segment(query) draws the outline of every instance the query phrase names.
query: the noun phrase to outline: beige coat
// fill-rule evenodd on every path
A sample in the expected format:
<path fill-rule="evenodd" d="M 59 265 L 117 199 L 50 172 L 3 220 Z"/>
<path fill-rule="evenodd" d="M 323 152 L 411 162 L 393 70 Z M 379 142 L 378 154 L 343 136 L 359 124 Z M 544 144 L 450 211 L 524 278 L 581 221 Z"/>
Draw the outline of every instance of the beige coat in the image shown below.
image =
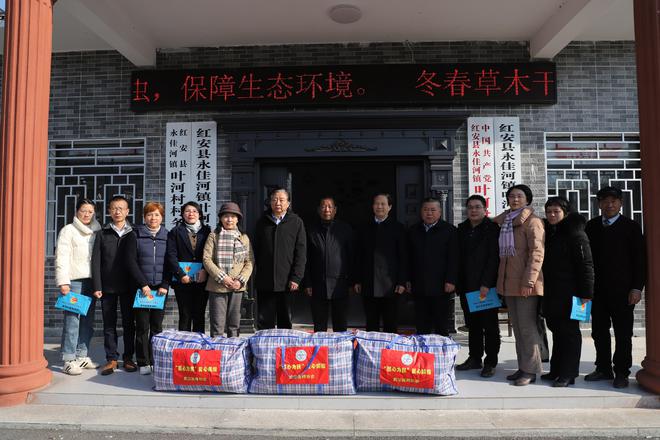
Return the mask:
<path fill-rule="evenodd" d="M 543 296 L 543 280 L 542 267 L 544 256 L 545 229 L 542 220 L 534 214 L 533 208 L 526 206 L 517 218 L 513 220 L 513 229 L 515 249 L 515 256 L 509 257 L 500 256 L 497 284 L 497 292 L 505 296 L 521 296 L 521 288 L 526 286 L 533 287 L 532 295 Z M 493 219 L 501 227 L 510 210 L 508 210 Z"/>
<path fill-rule="evenodd" d="M 216 256 L 216 247 L 217 241 L 215 232 L 211 232 L 208 237 L 205 243 L 203 255 L 203 263 L 204 267 L 208 273 L 208 278 L 206 286 L 206 290 L 210 292 L 221 293 L 228 293 L 232 291 L 225 287 L 221 281 L 221 276 L 225 274 L 217 265 L 215 260 Z M 247 282 L 252 273 L 254 265 L 254 258 L 249 238 L 246 234 L 242 233 L 239 239 L 248 250 L 248 257 L 244 262 L 235 264 L 227 275 L 233 278 L 237 278 L 242 281 L 242 287 L 237 291 L 245 293 L 247 286 Z"/>

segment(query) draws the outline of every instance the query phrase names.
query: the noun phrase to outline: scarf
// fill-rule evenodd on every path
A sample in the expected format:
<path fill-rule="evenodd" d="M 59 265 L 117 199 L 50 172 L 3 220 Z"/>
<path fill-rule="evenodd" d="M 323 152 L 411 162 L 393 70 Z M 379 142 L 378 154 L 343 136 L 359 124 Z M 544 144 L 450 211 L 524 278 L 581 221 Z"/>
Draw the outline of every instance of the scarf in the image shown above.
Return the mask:
<path fill-rule="evenodd" d="M 197 234 L 200 229 L 201 229 L 202 225 L 200 220 L 197 221 L 197 222 L 193 224 L 189 224 L 184 221 L 185 226 L 190 232 L 190 233 L 194 235 Z"/>
<path fill-rule="evenodd" d="M 522 213 L 523 208 L 520 208 L 512 211 L 506 214 L 505 219 L 501 227 L 499 238 L 499 256 L 504 257 L 515 256 L 515 245 L 512 221 Z"/>
<path fill-rule="evenodd" d="M 230 274 L 229 273 L 235 263 L 241 263 L 245 261 L 247 257 L 248 251 L 240 240 L 241 233 L 238 229 L 226 230 L 221 227 L 219 233 L 217 233 L 216 254 L 216 263 L 221 270 L 226 274 Z"/>

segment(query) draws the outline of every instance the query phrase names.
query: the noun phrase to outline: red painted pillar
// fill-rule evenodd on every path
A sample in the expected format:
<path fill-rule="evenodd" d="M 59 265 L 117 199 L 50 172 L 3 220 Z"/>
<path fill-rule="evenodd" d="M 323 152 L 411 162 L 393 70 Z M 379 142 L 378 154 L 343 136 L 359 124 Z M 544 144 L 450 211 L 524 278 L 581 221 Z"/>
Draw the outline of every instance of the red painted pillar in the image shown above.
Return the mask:
<path fill-rule="evenodd" d="M 0 154 L 0 407 L 24 403 L 29 392 L 47 385 L 51 378 L 43 352 L 44 256 L 49 96 L 52 37 L 52 0 L 7 0 L 3 67 Z"/>
<path fill-rule="evenodd" d="M 648 274 L 645 294 L 646 314 L 646 356 L 642 364 L 643 369 L 638 372 L 636 377 L 641 386 L 660 395 L 660 323 L 658 319 L 660 314 L 660 175 L 656 170 L 660 164 L 660 5 L 660 0 L 634 0 L 635 37 L 637 58 L 637 70 L 641 156 L 645 232 L 648 260 Z"/>

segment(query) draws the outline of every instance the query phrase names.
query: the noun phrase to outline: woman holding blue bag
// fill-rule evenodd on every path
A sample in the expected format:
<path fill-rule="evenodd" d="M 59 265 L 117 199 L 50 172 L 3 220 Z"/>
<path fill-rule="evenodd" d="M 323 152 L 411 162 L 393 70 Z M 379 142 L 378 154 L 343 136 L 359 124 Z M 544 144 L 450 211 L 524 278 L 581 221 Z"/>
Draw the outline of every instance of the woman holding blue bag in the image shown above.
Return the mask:
<path fill-rule="evenodd" d="M 552 387 L 564 387 L 574 384 L 574 380 L 579 374 L 579 367 L 582 339 L 579 322 L 570 318 L 574 296 L 580 298 L 582 303 L 586 303 L 593 297 L 594 277 L 593 263 L 589 241 L 585 231 L 586 220 L 579 214 L 570 212 L 569 201 L 562 197 L 550 197 L 545 204 L 546 219 L 544 223 L 546 232 L 543 271 L 545 283 L 542 311 L 553 337 L 553 344 L 550 365 L 550 372 L 542 375 L 541 379 L 554 381 Z"/>
<path fill-rule="evenodd" d="M 207 273 L 203 267 L 191 277 L 184 269 L 187 263 L 202 265 L 204 245 L 212 229 L 203 222 L 204 215 L 200 206 L 195 202 L 189 201 L 181 207 L 181 221 L 168 233 L 167 256 L 170 270 L 174 276 L 172 286 L 174 290 L 179 312 L 178 330 L 182 331 L 205 332 L 205 315 L 208 299 L 208 293 L 205 287 Z"/>
<path fill-rule="evenodd" d="M 75 216 L 72 222 L 63 227 L 58 236 L 55 262 L 56 268 L 56 282 L 61 295 L 67 295 L 70 291 L 92 298 L 86 316 L 64 310 L 64 315 L 61 350 L 64 363 L 63 372 L 70 375 L 80 375 L 83 369 L 94 369 L 99 366 L 88 357 L 89 346 L 93 335 L 95 307 L 96 299 L 93 295 L 93 287 L 91 281 L 91 259 L 95 236 L 95 232 L 100 230 L 101 226 L 95 218 L 95 203 L 88 199 L 82 199 L 77 202 Z"/>
<path fill-rule="evenodd" d="M 165 296 L 168 292 L 171 275 L 166 259 L 166 253 L 168 230 L 161 225 L 164 218 L 164 208 L 162 204 L 155 202 L 148 202 L 143 207 L 144 224 L 138 226 L 135 232 L 137 244 L 134 255 L 129 255 L 128 268 L 138 287 L 139 294 L 149 298 L 156 290 L 156 295 Z M 136 356 L 140 374 L 145 375 L 151 374 L 153 362 L 153 356 L 151 346 L 151 337 L 162 332 L 162 323 L 164 315 L 164 308 L 135 308 L 134 312 L 136 327 L 135 334 Z"/>

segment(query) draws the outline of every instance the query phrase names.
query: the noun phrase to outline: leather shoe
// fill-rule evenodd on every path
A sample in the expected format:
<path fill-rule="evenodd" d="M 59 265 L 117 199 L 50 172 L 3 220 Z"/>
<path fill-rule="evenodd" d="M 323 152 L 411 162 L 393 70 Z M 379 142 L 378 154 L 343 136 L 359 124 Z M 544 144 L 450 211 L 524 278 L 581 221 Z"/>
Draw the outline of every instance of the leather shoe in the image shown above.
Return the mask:
<path fill-rule="evenodd" d="M 552 381 L 553 381 L 559 378 L 560 377 L 556 374 L 552 372 L 550 372 L 540 376 L 541 380 Z"/>
<path fill-rule="evenodd" d="M 127 372 L 133 372 L 137 371 L 138 368 L 136 364 L 133 360 L 129 359 L 124 359 L 123 364 L 123 369 Z"/>
<path fill-rule="evenodd" d="M 574 378 L 563 378 L 559 377 L 553 382 L 552 386 L 555 387 L 566 387 L 569 385 L 574 385 L 575 381 Z"/>
<path fill-rule="evenodd" d="M 598 370 L 596 370 L 591 373 L 585 376 L 584 381 L 589 381 L 612 380 L 614 377 L 612 373 L 605 373 Z"/>
<path fill-rule="evenodd" d="M 484 378 L 492 377 L 495 373 L 495 367 L 489 365 L 485 365 L 482 370 L 480 374 L 481 377 L 486 377 Z"/>
<path fill-rule="evenodd" d="M 514 381 L 521 377 L 524 373 L 520 370 L 517 370 L 516 372 L 510 375 L 506 376 L 506 380 L 510 381 Z"/>
<path fill-rule="evenodd" d="M 116 368 L 117 370 L 117 365 L 118 365 L 116 360 L 109 360 L 105 366 L 103 366 L 100 374 L 103 375 L 109 375 L 113 373 Z"/>
<path fill-rule="evenodd" d="M 455 369 L 459 371 L 463 371 L 473 369 L 481 369 L 482 365 L 481 361 L 473 358 L 468 357 L 468 359 L 464 362 L 463 363 L 456 366 Z"/>
<path fill-rule="evenodd" d="M 618 389 L 625 388 L 629 386 L 629 381 L 627 377 L 623 376 L 616 376 L 613 382 L 613 387 Z"/>
<path fill-rule="evenodd" d="M 517 386 L 525 386 L 535 382 L 536 378 L 536 374 L 531 374 L 525 373 L 523 372 L 518 379 L 515 380 L 514 385 Z"/>

